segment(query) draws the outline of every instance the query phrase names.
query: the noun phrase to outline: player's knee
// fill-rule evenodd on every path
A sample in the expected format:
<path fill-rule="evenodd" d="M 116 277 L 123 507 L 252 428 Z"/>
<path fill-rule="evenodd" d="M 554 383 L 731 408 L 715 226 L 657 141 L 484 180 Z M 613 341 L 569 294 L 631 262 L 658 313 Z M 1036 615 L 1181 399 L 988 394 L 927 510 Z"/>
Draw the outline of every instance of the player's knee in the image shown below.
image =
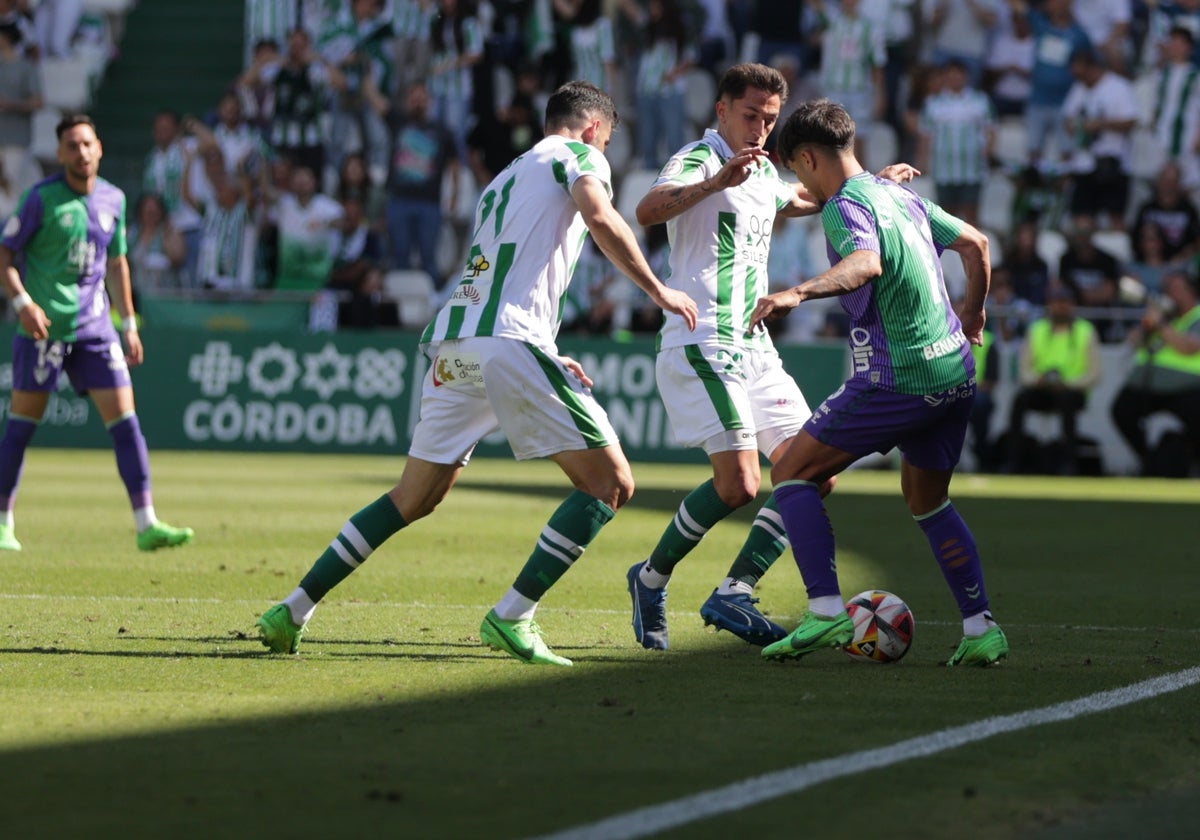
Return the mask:
<path fill-rule="evenodd" d="M 714 482 L 714 486 L 720 499 L 731 508 L 739 508 L 749 503 L 756 497 L 760 483 L 760 479 L 757 475 L 741 474 L 723 480 Z"/>
<path fill-rule="evenodd" d="M 618 510 L 630 500 L 635 490 L 634 480 L 631 471 L 618 471 L 606 476 L 593 478 L 577 485 L 577 489 L 607 504 L 614 510 Z"/>

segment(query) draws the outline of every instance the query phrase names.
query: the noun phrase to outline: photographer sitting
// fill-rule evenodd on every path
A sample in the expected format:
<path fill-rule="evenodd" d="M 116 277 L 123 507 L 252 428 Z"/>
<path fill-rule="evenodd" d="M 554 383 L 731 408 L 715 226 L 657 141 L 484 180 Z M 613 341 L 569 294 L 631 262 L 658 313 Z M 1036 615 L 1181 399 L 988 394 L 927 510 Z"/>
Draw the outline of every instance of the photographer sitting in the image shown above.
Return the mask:
<path fill-rule="evenodd" d="M 1086 404 L 1087 393 L 1099 380 L 1101 373 L 1098 335 L 1092 323 L 1075 315 L 1073 293 L 1064 287 L 1053 287 L 1048 295 L 1046 316 L 1030 324 L 1020 351 L 1019 382 L 1021 387 L 1015 396 L 1011 407 L 1009 431 L 1009 468 L 1014 473 L 1028 470 L 1032 457 L 1032 440 L 1024 434 L 1024 415 L 1030 411 L 1054 413 L 1060 417 L 1063 456 L 1057 467 L 1059 474 L 1076 475 L 1076 417 Z"/>
<path fill-rule="evenodd" d="M 1134 358 L 1135 365 L 1111 409 L 1112 418 L 1119 431 L 1141 460 L 1142 474 L 1186 473 L 1187 465 L 1200 451 L 1200 296 L 1193 281 L 1184 270 L 1170 271 L 1163 279 L 1163 292 L 1175 317 L 1171 320 L 1161 303 L 1154 302 L 1146 309 L 1140 328 L 1134 337 L 1139 346 Z M 1176 416 L 1185 426 L 1183 437 L 1187 452 L 1169 459 L 1169 464 L 1152 465 L 1144 427 L 1145 418 L 1157 412 L 1168 412 Z"/>

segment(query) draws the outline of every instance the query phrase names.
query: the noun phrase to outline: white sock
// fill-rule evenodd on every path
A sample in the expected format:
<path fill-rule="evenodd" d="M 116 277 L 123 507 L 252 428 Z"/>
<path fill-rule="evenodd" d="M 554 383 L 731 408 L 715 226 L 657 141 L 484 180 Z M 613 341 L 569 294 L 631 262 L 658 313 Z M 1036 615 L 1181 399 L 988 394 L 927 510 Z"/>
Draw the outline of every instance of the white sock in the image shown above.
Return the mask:
<path fill-rule="evenodd" d="M 653 589 L 664 589 L 668 584 L 670 579 L 670 575 L 665 575 L 654 570 L 650 565 L 649 561 L 645 562 L 639 572 L 639 578 L 644 585 Z"/>
<path fill-rule="evenodd" d="M 829 596 L 820 596 L 809 600 L 809 611 L 818 616 L 825 618 L 830 618 L 838 615 L 845 611 L 845 606 L 840 595 L 831 595 Z"/>
<path fill-rule="evenodd" d="M 994 620 L 991 613 L 987 611 L 984 611 L 963 619 L 963 629 L 964 635 L 971 636 L 980 636 L 987 632 L 989 629 L 997 624 Z"/>
<path fill-rule="evenodd" d="M 500 618 L 507 621 L 531 619 L 536 611 L 538 603 L 522 595 L 514 589 L 511 589 L 503 596 L 494 608 L 496 615 Z"/>
<path fill-rule="evenodd" d="M 9 528 L 13 528 L 15 524 L 14 511 L 11 509 L 3 512 L 3 520 L 2 524 Z"/>
<path fill-rule="evenodd" d="M 298 625 L 302 626 L 308 622 L 315 611 L 317 604 L 310 597 L 303 588 L 298 587 L 282 602 L 288 606 L 293 622 Z"/>
<path fill-rule="evenodd" d="M 728 577 L 717 587 L 717 594 L 724 596 L 743 594 L 750 595 L 753 591 L 753 586 L 748 583 Z"/>
<path fill-rule="evenodd" d="M 158 522 L 153 504 L 146 507 L 135 509 L 134 511 L 136 530 L 140 533 Z"/>

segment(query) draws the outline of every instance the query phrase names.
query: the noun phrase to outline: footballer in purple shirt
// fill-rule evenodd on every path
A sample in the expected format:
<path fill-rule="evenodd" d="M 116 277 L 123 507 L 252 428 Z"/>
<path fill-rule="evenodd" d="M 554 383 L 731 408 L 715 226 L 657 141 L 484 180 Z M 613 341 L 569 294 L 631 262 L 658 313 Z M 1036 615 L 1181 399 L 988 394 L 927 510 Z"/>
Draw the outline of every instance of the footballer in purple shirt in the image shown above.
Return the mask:
<path fill-rule="evenodd" d="M 16 538 L 13 511 L 26 450 L 64 373 L 77 392 L 90 395 L 113 440 L 119 472 L 133 507 L 139 549 L 150 550 L 187 543 L 194 539 L 191 528 L 175 528 L 157 519 L 152 500 L 148 452 L 135 409 L 129 366 L 141 363 L 143 354 L 133 307 L 129 266 L 126 258 L 125 197 L 122 191 L 97 175 L 103 150 L 90 117 L 68 114 L 57 126 L 58 159 L 65 171 L 35 184 L 22 196 L 16 213 L 7 221 L 0 236 L 0 280 L 20 323 L 13 341 L 13 387 L 9 414 L 0 443 L 0 550 L 18 551 L 22 546 Z M 125 350 L 110 313 L 110 293 L 122 321 Z"/>

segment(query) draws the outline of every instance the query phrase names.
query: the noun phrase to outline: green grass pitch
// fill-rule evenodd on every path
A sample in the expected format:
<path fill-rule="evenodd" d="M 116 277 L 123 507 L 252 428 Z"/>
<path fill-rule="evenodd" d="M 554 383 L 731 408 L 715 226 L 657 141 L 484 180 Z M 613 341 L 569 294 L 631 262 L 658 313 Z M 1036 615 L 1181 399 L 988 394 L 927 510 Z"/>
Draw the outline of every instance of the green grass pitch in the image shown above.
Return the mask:
<path fill-rule="evenodd" d="M 1008 663 L 989 671 L 940 668 L 961 636 L 954 602 L 901 500 L 895 471 L 851 471 L 829 501 L 845 595 L 880 587 L 903 596 L 917 615 L 914 647 L 898 666 L 868 666 L 833 650 L 791 663 L 764 663 L 754 647 L 704 628 L 697 609 L 724 574 L 753 516 L 748 508 L 717 527 L 676 572 L 670 588 L 671 651 L 643 652 L 631 635 L 624 572 L 652 546 L 685 493 L 708 475 L 704 466 L 634 464 L 639 493 L 544 601 L 538 615 L 552 648 L 576 661 L 573 669 L 532 668 L 479 645 L 478 623 L 514 578 L 540 528 L 569 488 L 553 464 L 478 460 L 436 514 L 400 533 L 328 597 L 315 616 L 299 657 L 269 656 L 254 637 L 254 618 L 290 591 L 350 514 L 392 486 L 403 458 L 153 452 L 159 516 L 197 529 L 193 546 L 140 554 L 111 453 L 33 449 L 16 511 L 24 552 L 0 556 L 0 837 L 526 837 L 577 827 L 763 774 L 1085 696 L 1193 667 L 1199 662 L 1200 486 L 1193 482 L 959 476 L 952 493 L 982 547 L 992 604 L 1013 646 Z M 672 838 L 843 836 L 1025 838 L 1180 837 L 1200 826 L 1200 689 L 1194 686 L 1109 711 L 1027 729 L 844 778 L 666 832 Z M 805 607 L 803 588 L 789 552 L 760 585 L 761 607 L 789 628 Z"/>

